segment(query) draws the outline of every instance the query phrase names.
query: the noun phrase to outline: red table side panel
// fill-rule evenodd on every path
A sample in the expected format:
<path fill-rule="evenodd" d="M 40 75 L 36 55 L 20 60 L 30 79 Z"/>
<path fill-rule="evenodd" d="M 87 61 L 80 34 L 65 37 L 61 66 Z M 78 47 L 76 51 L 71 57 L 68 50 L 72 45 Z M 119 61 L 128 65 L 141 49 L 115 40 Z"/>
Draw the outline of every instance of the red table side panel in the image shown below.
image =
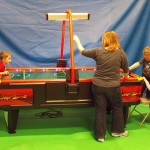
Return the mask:
<path fill-rule="evenodd" d="M 123 102 L 129 102 L 140 101 L 140 99 L 142 87 L 141 85 L 136 85 L 138 86 L 133 85 L 135 86 L 121 86 L 122 98 Z"/>
<path fill-rule="evenodd" d="M 33 102 L 33 89 L 29 89 L 31 88 L 27 89 L 0 89 L 0 106 L 15 105 L 23 105 L 32 104 Z"/>

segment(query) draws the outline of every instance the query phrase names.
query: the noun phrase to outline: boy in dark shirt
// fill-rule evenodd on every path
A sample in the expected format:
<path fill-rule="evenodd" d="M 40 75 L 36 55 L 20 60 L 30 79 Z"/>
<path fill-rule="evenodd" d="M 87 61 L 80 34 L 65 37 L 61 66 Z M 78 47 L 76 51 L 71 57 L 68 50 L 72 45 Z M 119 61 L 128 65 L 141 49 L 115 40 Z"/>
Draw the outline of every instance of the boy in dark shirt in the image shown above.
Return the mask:
<path fill-rule="evenodd" d="M 132 70 L 137 68 L 142 65 L 143 65 L 142 70 L 142 76 L 145 77 L 148 82 L 150 82 L 150 46 L 146 46 L 143 51 L 143 58 L 129 67 L 129 70 Z M 142 92 L 141 97 L 145 91 L 145 93 L 147 98 L 150 99 L 150 91 L 148 90 L 147 90 L 145 82 L 142 87 Z"/>

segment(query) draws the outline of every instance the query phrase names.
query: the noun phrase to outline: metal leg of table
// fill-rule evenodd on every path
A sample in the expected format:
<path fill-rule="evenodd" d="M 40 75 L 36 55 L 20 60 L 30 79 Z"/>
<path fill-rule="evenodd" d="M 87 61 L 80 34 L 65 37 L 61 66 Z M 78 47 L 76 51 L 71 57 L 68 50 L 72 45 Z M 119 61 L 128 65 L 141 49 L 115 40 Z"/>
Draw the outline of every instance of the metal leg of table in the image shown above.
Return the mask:
<path fill-rule="evenodd" d="M 123 106 L 123 110 L 124 122 L 125 127 L 128 119 L 129 110 L 129 106 Z"/>
<path fill-rule="evenodd" d="M 4 115 L 7 127 L 9 133 L 13 134 L 16 133 L 17 122 L 18 120 L 19 110 L 13 110 L 9 109 L 4 111 Z"/>

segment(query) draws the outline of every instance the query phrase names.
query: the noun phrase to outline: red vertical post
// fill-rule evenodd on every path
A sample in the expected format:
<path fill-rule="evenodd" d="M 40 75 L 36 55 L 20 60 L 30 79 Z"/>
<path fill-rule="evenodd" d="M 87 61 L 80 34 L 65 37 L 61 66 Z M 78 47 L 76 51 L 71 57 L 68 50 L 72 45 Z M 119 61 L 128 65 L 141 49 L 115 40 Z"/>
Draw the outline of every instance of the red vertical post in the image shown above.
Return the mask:
<path fill-rule="evenodd" d="M 65 25 L 65 20 L 63 20 L 62 25 L 62 33 L 61 42 L 61 46 L 60 59 L 63 59 L 64 51 L 64 45 L 65 31 L 65 27 L 66 23 Z"/>

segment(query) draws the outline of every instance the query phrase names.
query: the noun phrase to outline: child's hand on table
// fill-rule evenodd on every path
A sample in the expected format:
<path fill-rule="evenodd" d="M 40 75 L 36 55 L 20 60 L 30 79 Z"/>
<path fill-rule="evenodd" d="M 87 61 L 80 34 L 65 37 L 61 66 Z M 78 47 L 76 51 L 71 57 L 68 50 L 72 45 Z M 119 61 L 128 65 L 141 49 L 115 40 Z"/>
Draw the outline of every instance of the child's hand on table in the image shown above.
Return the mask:
<path fill-rule="evenodd" d="M 5 76 L 6 75 L 9 75 L 9 71 L 4 71 Z"/>

